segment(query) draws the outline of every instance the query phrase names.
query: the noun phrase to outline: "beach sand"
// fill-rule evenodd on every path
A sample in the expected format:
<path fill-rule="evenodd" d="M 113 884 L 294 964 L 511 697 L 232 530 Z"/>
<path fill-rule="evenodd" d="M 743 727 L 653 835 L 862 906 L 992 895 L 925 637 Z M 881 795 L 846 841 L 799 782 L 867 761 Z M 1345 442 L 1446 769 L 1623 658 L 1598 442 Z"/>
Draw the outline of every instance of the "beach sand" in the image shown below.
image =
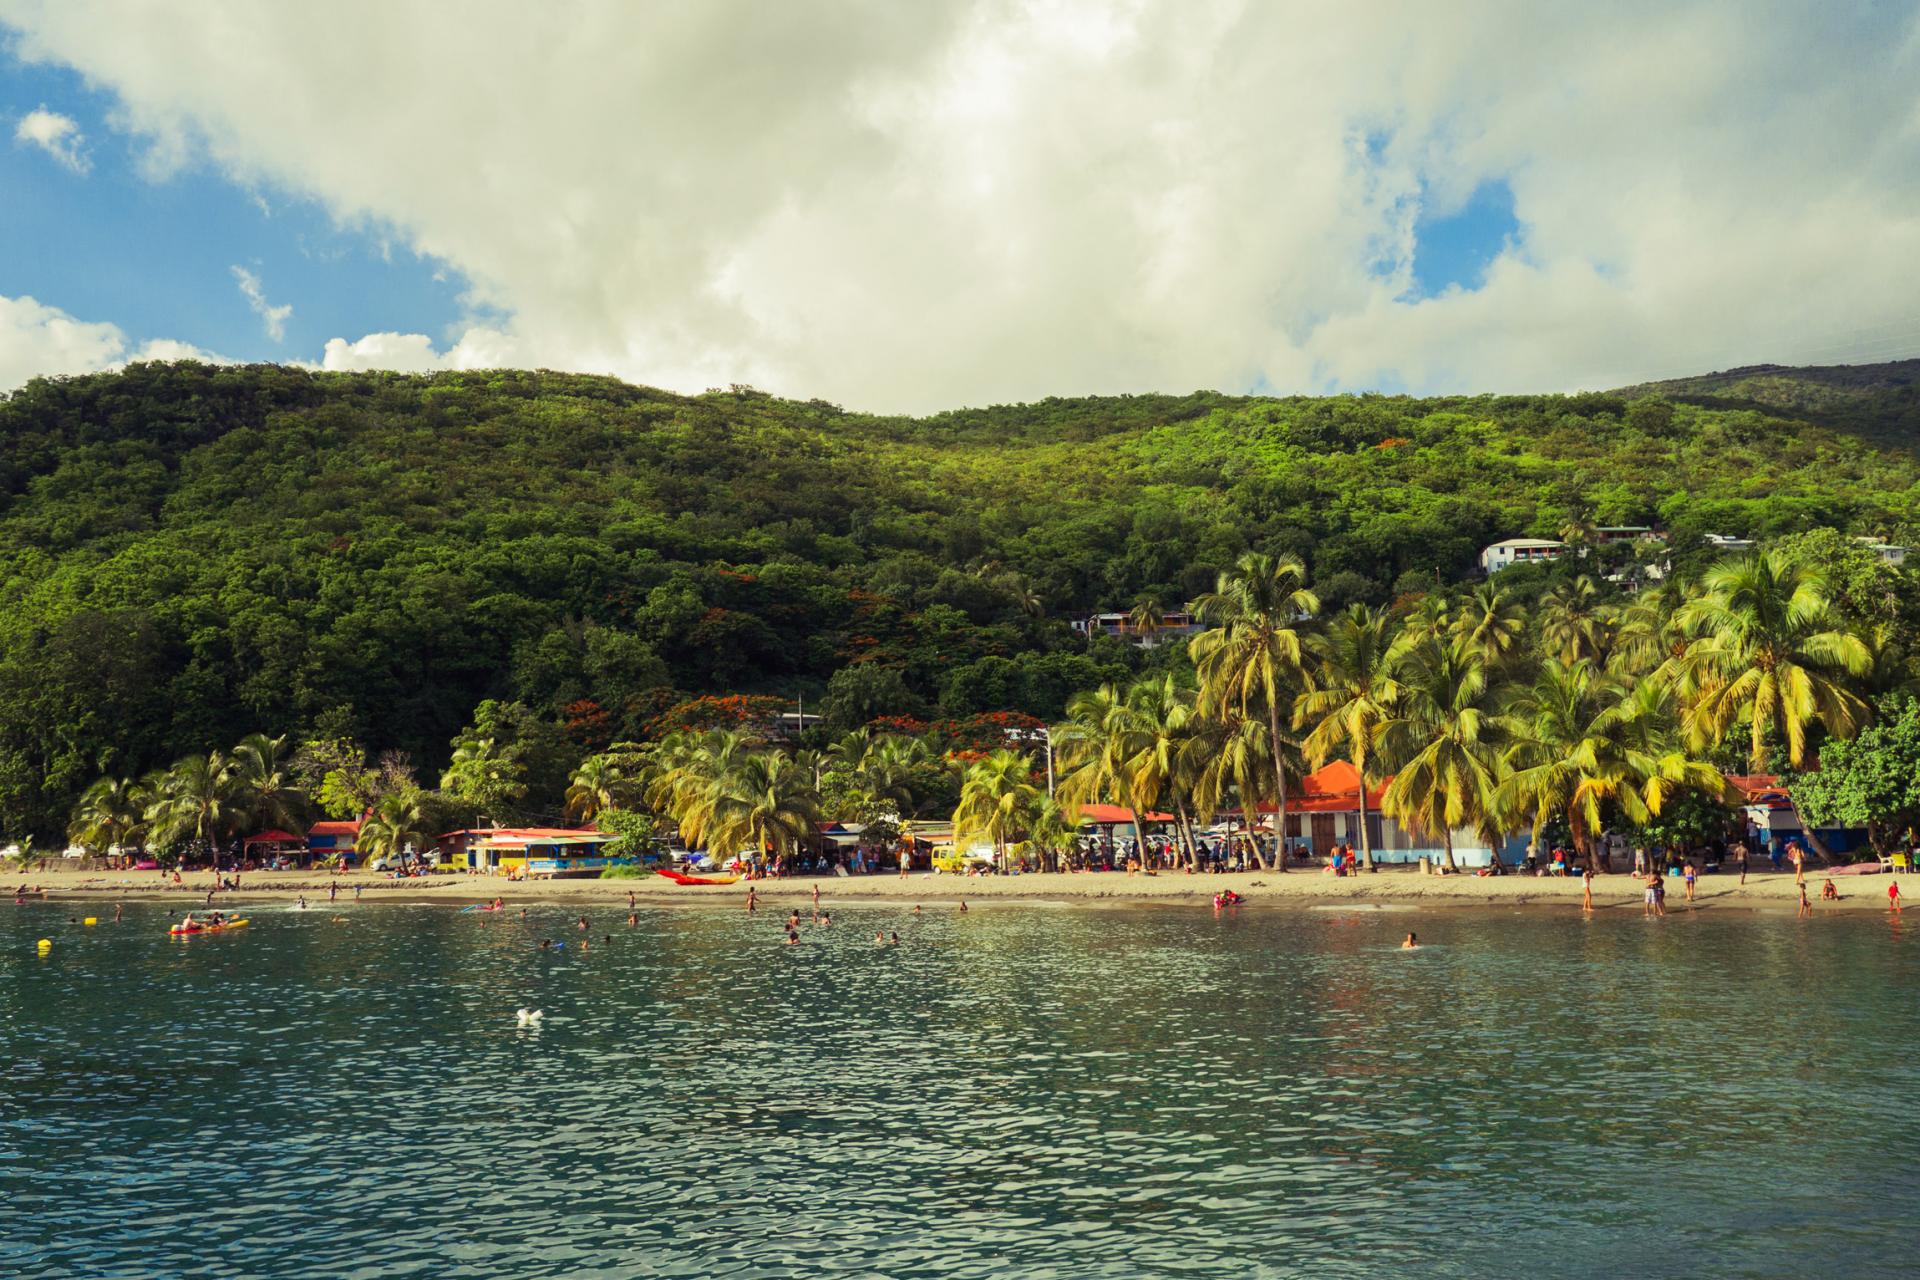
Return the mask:
<path fill-rule="evenodd" d="M 1339 878 L 1314 870 L 1213 875 L 1104 873 L 969 877 L 938 874 L 797 877 L 753 882 L 763 902 L 785 904 L 807 901 L 817 883 L 824 904 L 847 905 L 872 902 L 1050 902 L 1092 906 L 1140 904 L 1210 908 L 1212 895 L 1229 887 L 1246 896 L 1248 908 L 1359 908 L 1400 904 L 1424 908 L 1510 906 L 1579 911 L 1581 880 L 1514 874 L 1497 877 L 1423 875 L 1408 868 Z M 329 884 L 338 884 L 341 901 L 350 901 L 357 885 L 365 902 L 445 902 L 456 907 L 503 896 L 510 905 L 552 902 L 625 906 L 630 891 L 646 906 L 738 903 L 745 898 L 746 881 L 729 886 L 678 886 L 661 878 L 510 881 L 500 877 L 454 874 L 399 880 L 371 873 L 343 874 L 308 872 L 244 872 L 240 892 L 215 894 L 216 905 L 293 899 L 304 892 L 310 902 L 325 904 Z M 206 871 L 190 873 L 179 887 L 154 872 L 48 870 L 7 875 L 0 889 L 25 884 L 53 899 L 167 900 L 198 908 L 213 880 Z M 1737 874 L 1701 876 L 1693 909 L 1794 912 L 1798 897 L 1791 872 L 1753 872 L 1742 887 Z M 1820 901 L 1821 873 L 1811 872 L 1806 883 L 1816 913 L 1887 909 L 1886 875 L 1836 875 L 1839 901 Z M 1596 911 L 1640 911 L 1643 886 L 1631 875 L 1596 876 L 1594 898 Z M 1682 882 L 1669 878 L 1666 902 L 1669 915 L 1687 911 Z"/>

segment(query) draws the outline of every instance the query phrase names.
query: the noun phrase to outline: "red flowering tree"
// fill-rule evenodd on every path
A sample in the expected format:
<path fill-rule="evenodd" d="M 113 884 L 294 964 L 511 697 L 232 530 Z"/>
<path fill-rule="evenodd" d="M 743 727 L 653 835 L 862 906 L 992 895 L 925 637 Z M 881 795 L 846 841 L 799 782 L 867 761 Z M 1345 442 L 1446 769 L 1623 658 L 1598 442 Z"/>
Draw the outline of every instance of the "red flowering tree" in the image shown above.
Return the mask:
<path fill-rule="evenodd" d="M 770 737 L 782 714 L 790 710 L 791 703 L 786 699 L 770 695 L 728 694 L 698 697 L 674 705 L 649 723 L 648 730 L 653 737 L 660 737 L 682 730 L 702 732 L 718 728 L 729 729 L 762 737 Z"/>

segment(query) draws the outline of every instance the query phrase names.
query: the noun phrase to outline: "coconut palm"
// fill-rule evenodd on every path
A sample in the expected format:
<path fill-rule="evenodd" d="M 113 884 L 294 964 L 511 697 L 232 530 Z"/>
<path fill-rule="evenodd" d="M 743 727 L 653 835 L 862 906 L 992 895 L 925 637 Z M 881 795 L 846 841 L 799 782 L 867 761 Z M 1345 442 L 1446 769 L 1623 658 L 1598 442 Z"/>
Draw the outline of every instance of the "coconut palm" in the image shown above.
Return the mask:
<path fill-rule="evenodd" d="M 1374 777 L 1375 744 L 1385 724 L 1392 718 L 1402 693 L 1393 671 L 1401 656 L 1392 616 L 1358 603 L 1332 621 L 1325 632 L 1307 639 L 1314 661 L 1314 686 L 1297 697 L 1293 710 L 1294 726 L 1310 730 L 1302 745 L 1308 761 L 1317 769 L 1338 751 L 1344 751 L 1360 776 L 1359 797 L 1360 840 L 1363 864 L 1368 871 L 1375 870 L 1367 824 L 1367 790 Z M 1482 654 L 1501 628 L 1491 624 L 1477 641 L 1470 633 L 1457 640 L 1468 652 Z M 1490 598 L 1482 601 L 1496 617 L 1502 602 Z"/>
<path fill-rule="evenodd" d="M 416 788 L 389 792 L 378 799 L 363 820 L 355 839 L 355 848 L 369 862 L 378 857 L 400 858 L 410 849 L 416 852 L 423 851 L 432 837 L 426 828 L 424 793 Z"/>
<path fill-rule="evenodd" d="M 1695 638 L 1675 665 L 1683 694 L 1690 699 L 1686 725 L 1696 747 L 1718 742 L 1737 724 L 1749 727 L 1749 763 L 1758 772 L 1767 765 L 1769 732 L 1785 742 L 1789 762 L 1797 768 L 1806 761 L 1808 732 L 1816 722 L 1836 736 L 1849 737 L 1870 718 L 1870 707 L 1850 685 L 1870 674 L 1873 656 L 1860 638 L 1845 629 L 1827 595 L 1824 573 L 1776 552 L 1750 555 L 1714 566 L 1704 578 L 1702 593 L 1682 610 L 1681 625 Z"/>
<path fill-rule="evenodd" d="M 1603 658 L 1610 645 L 1612 636 L 1612 611 L 1605 603 L 1600 589 L 1591 577 L 1583 574 L 1571 581 L 1557 584 L 1541 598 L 1539 616 L 1542 644 L 1550 655 L 1568 663 L 1584 658 L 1597 661 Z"/>
<path fill-rule="evenodd" d="M 1128 689 L 1127 700 L 1133 715 L 1137 748 L 1130 762 L 1130 791 L 1137 803 L 1148 808 L 1164 805 L 1173 809 L 1177 830 L 1189 865 L 1197 865 L 1197 853 L 1192 834 L 1190 795 L 1204 766 L 1204 741 L 1197 732 L 1200 719 L 1195 692 L 1181 688 L 1171 674 L 1138 681 Z"/>
<path fill-rule="evenodd" d="M 779 751 L 763 750 L 747 754 L 715 781 L 709 844 L 725 853 L 745 848 L 777 856 L 794 852 L 816 837 L 819 819 L 818 796 L 807 773 Z"/>
<path fill-rule="evenodd" d="M 1238 806 L 1246 823 L 1248 837 L 1262 866 L 1269 865 L 1265 853 L 1253 837 L 1255 816 L 1273 780 L 1270 734 L 1265 719 L 1234 716 L 1223 720 L 1210 718 L 1202 721 L 1203 764 L 1195 785 L 1196 810 L 1206 816 Z"/>
<path fill-rule="evenodd" d="M 1689 640 L 1681 623 L 1681 612 L 1690 598 L 1687 586 L 1670 579 L 1639 594 L 1619 612 L 1608 661 L 1609 671 L 1614 675 L 1632 679 L 1651 674 L 1684 653 Z"/>
<path fill-rule="evenodd" d="M 231 778 L 241 822 L 253 831 L 271 828 L 290 830 L 301 827 L 306 796 L 292 776 L 286 738 L 257 733 L 246 736 L 235 749 L 231 758 Z"/>
<path fill-rule="evenodd" d="M 69 830 L 70 838 L 82 846 L 105 853 L 133 846 L 146 827 L 145 810 L 149 800 L 140 784 L 132 780 L 104 776 L 96 781 L 83 793 L 73 812 Z"/>
<path fill-rule="evenodd" d="M 1525 638 L 1526 621 L 1524 609 L 1512 599 L 1511 594 L 1491 581 L 1479 583 L 1458 602 L 1450 616 L 1450 629 L 1453 636 L 1491 667 L 1500 667 L 1518 655 Z"/>
<path fill-rule="evenodd" d="M 969 764 L 963 779 L 958 806 L 953 816 L 956 839 L 978 836 L 992 840 L 998 864 L 1003 867 L 1009 842 L 1029 828 L 1037 804 L 1044 799 L 1043 791 L 1032 782 L 1032 760 L 1023 752 L 1000 748 Z"/>
<path fill-rule="evenodd" d="M 1058 870 L 1062 856 L 1074 847 L 1077 827 L 1066 811 L 1054 798 L 1041 793 L 1037 789 L 1027 822 L 1023 851 L 1032 855 L 1043 870 Z"/>
<path fill-rule="evenodd" d="M 1470 826 L 1489 834 L 1497 824 L 1496 790 L 1505 772 L 1501 754 L 1509 724 L 1496 710 L 1486 662 L 1456 643 L 1431 639 L 1411 649 L 1399 669 L 1400 696 L 1391 719 L 1381 726 L 1378 737 L 1385 755 L 1400 766 L 1382 796 L 1382 810 L 1413 831 L 1443 838 L 1444 866 L 1454 868 L 1453 831 Z"/>
<path fill-rule="evenodd" d="M 1110 798 L 1134 817 L 1136 833 L 1144 834 L 1139 802 L 1134 792 L 1134 760 L 1146 744 L 1137 713 L 1120 686 L 1110 683 L 1073 695 L 1066 707 L 1067 718 L 1051 731 L 1060 771 L 1057 794 L 1069 808 Z"/>
<path fill-rule="evenodd" d="M 1276 830 L 1282 852 L 1277 869 L 1285 871 L 1286 794 L 1287 790 L 1285 739 L 1282 730 L 1282 707 L 1290 708 L 1300 680 L 1301 646 L 1299 623 L 1318 611 L 1318 598 L 1305 585 L 1305 567 L 1296 557 L 1249 553 L 1239 560 L 1234 570 L 1220 573 L 1215 591 L 1196 601 L 1191 611 L 1211 628 L 1195 637 L 1188 648 L 1199 677 L 1202 700 L 1215 716 L 1234 710 L 1244 716 L 1263 711 L 1268 721 L 1275 778 Z"/>
<path fill-rule="evenodd" d="M 181 759 L 158 779 L 144 816 L 157 837 L 165 844 L 196 843 L 211 855 L 222 837 L 229 835 L 245 814 L 245 805 L 235 789 L 231 759 L 219 751 L 204 755 L 190 755 Z"/>
<path fill-rule="evenodd" d="M 591 821 L 603 810 L 620 807 L 633 788 L 624 770 L 616 760 L 606 755 L 595 755 L 587 758 L 574 771 L 565 795 L 566 813 L 579 821 Z"/>
<path fill-rule="evenodd" d="M 1128 615 L 1130 628 L 1144 643 L 1151 644 L 1153 638 L 1164 625 L 1165 611 L 1160 601 L 1153 596 L 1142 596 L 1134 604 Z"/>
<path fill-rule="evenodd" d="M 716 728 L 702 735 L 674 734 L 658 745 L 654 775 L 646 797 L 653 807 L 672 816 L 689 847 L 718 847 L 721 842 L 717 834 L 724 818 L 724 805 L 730 781 L 753 753 L 752 745 L 740 733 Z"/>

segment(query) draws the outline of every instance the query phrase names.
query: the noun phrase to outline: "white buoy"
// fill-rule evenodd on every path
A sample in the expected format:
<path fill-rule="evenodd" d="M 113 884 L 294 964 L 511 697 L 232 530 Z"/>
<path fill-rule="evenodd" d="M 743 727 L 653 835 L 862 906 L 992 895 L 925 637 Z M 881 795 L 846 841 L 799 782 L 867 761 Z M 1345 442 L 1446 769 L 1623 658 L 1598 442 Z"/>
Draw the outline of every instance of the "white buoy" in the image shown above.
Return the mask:
<path fill-rule="evenodd" d="M 522 1027 L 538 1027 L 543 1019 L 545 1013 L 541 1010 L 529 1010 L 523 1007 L 517 1010 L 517 1024 Z"/>

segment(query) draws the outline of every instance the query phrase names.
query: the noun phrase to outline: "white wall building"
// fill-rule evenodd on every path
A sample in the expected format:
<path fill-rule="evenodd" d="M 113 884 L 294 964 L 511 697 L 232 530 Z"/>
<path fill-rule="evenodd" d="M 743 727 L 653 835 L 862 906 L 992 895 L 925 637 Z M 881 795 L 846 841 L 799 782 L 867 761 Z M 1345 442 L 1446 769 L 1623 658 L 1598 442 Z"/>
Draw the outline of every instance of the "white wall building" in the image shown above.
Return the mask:
<path fill-rule="evenodd" d="M 1493 544 L 1483 549 L 1480 556 L 1480 565 L 1483 571 L 1490 575 L 1514 564 L 1553 560 L 1564 552 L 1565 544 L 1557 540 L 1528 538 L 1514 538 Z"/>

